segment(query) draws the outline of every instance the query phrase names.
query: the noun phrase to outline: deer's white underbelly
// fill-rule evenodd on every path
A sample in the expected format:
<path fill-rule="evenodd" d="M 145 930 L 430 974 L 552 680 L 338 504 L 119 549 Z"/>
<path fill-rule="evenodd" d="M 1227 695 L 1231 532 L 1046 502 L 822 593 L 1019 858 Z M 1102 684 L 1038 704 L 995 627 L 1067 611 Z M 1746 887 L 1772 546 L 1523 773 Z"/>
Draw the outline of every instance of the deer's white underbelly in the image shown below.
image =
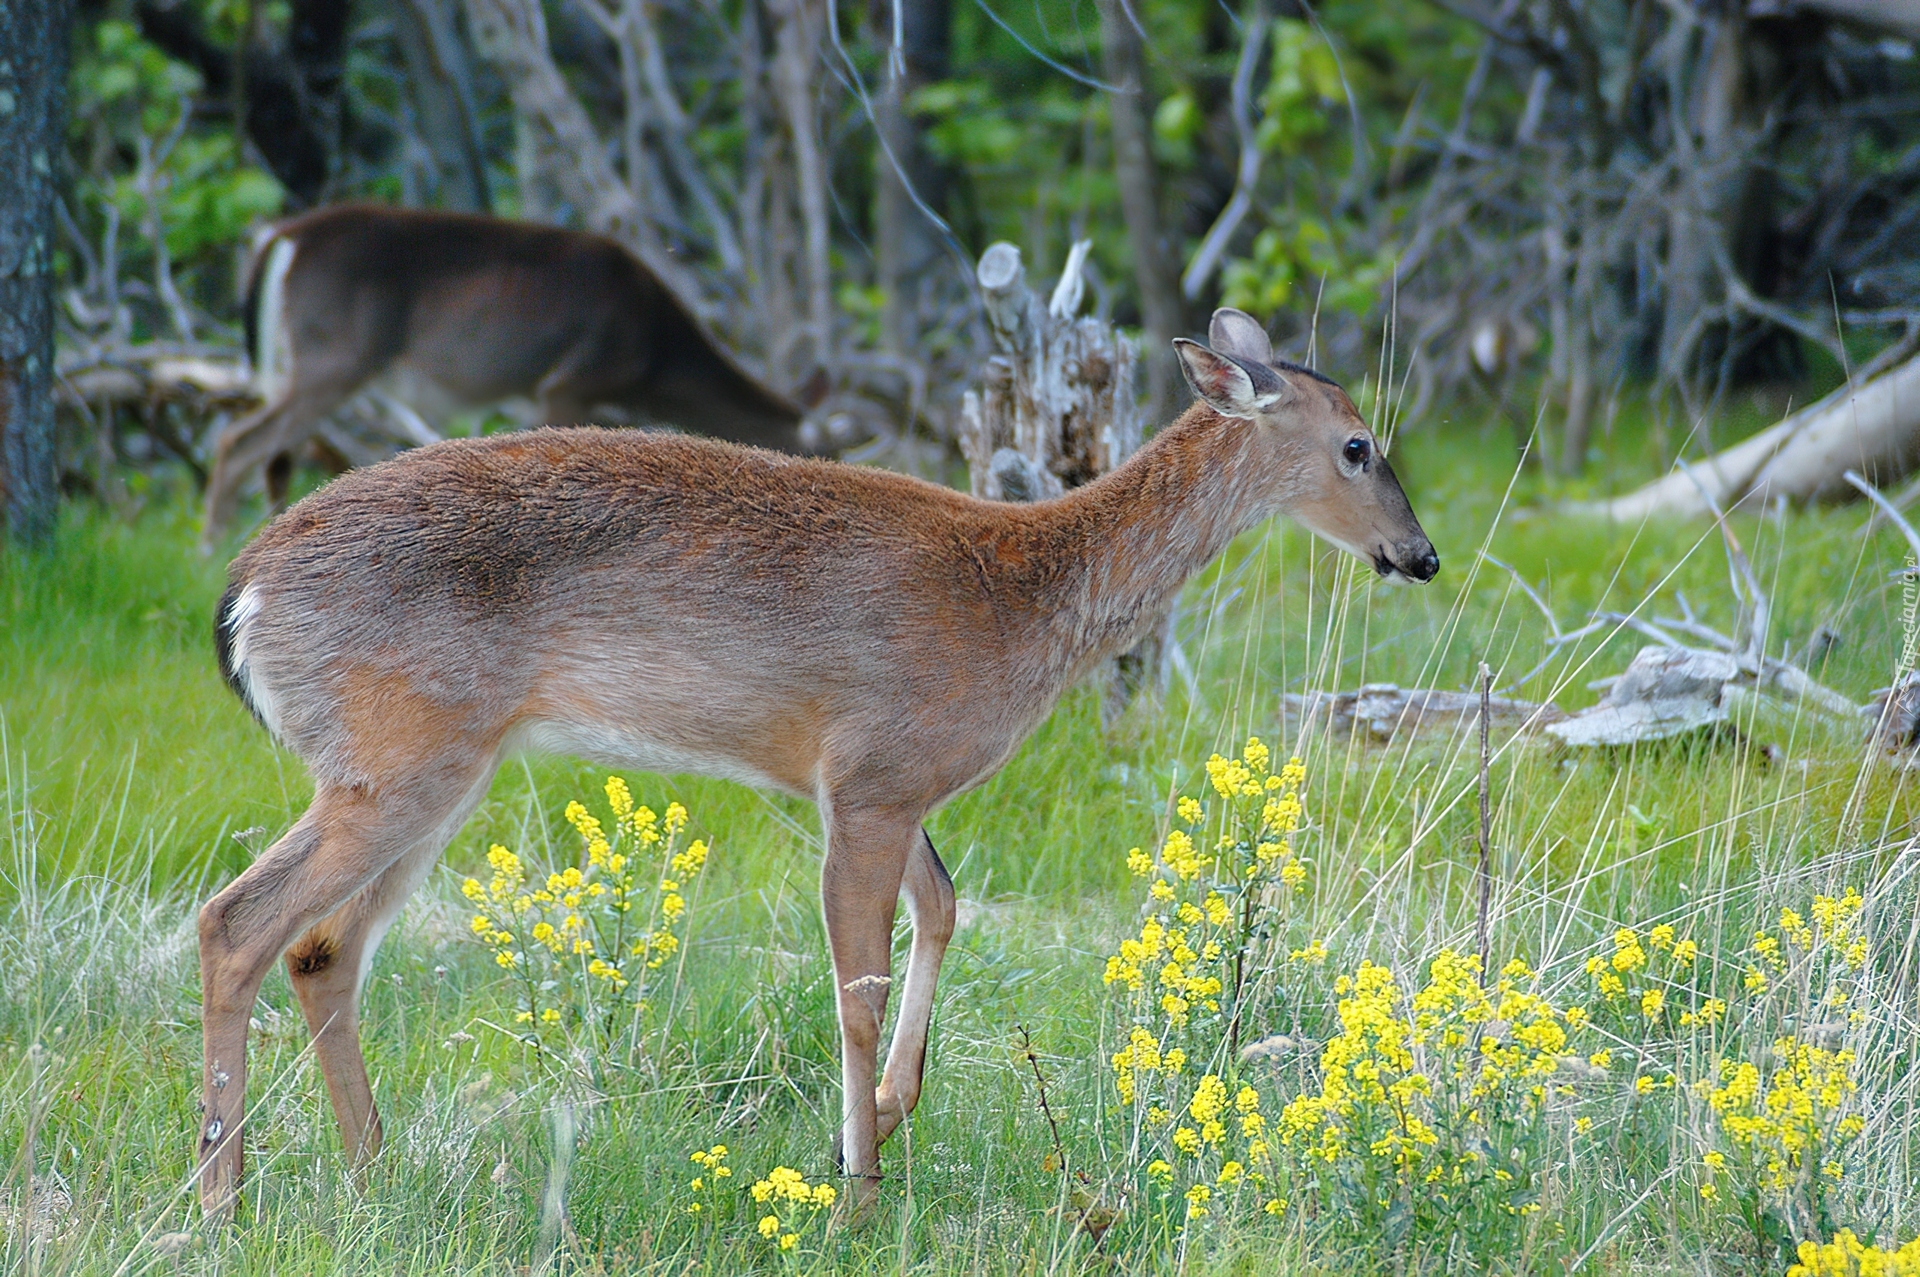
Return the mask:
<path fill-rule="evenodd" d="M 690 749 L 653 738 L 632 729 L 613 728 L 604 724 L 537 720 L 522 726 L 514 743 L 516 749 L 529 752 L 578 756 L 603 765 L 666 774 L 694 774 L 735 781 L 761 789 L 784 790 L 773 777 L 731 755 Z"/>

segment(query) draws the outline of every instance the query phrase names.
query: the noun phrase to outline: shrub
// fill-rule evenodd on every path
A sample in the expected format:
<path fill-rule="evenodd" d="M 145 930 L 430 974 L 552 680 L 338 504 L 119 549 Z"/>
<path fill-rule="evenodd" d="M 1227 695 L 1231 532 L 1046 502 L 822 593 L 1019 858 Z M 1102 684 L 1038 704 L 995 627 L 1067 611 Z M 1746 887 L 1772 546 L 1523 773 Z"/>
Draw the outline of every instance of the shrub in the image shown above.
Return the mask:
<path fill-rule="evenodd" d="M 493 951 L 496 963 L 514 978 L 515 1018 L 524 1042 L 551 1060 L 575 1060 L 582 1068 L 619 1050 L 621 1057 L 640 1048 L 658 987 L 674 974 L 663 970 L 680 951 L 688 907 L 682 890 L 704 867 L 710 848 L 698 838 L 681 846 L 689 814 L 678 802 L 668 802 L 663 815 L 634 802 L 625 780 L 611 775 L 604 786 L 612 816 L 612 832 L 579 801 L 569 803 L 565 817 L 581 838 L 579 862 L 562 866 L 531 866 L 500 844 L 489 849 L 490 881 L 466 878 L 461 892 L 475 907 L 473 933 Z"/>
<path fill-rule="evenodd" d="M 1849 1148 L 1863 1133 L 1862 1071 L 1850 1041 L 1865 1019 L 1850 1003 L 1871 955 L 1858 891 L 1815 897 L 1807 914 L 1783 907 L 1743 952 L 1722 961 L 1673 923 L 1613 928 L 1594 955 L 1546 974 L 1517 956 L 1490 974 L 1478 956 L 1443 947 L 1423 960 L 1415 980 L 1364 957 L 1332 980 L 1333 1033 L 1318 1046 L 1299 1035 L 1325 985 L 1329 939 L 1305 933 L 1293 902 L 1307 875 L 1295 845 L 1308 836 L 1299 759 L 1271 773 L 1269 750 L 1255 737 L 1236 759 L 1210 759 L 1206 802 L 1184 795 L 1156 856 L 1132 848 L 1127 865 L 1146 888 L 1140 924 L 1105 961 L 1104 979 L 1117 1013 L 1117 1045 L 1104 1060 L 1117 1105 L 1119 1176 L 1137 1228 L 1187 1247 L 1210 1230 L 1278 1228 L 1354 1253 L 1535 1267 L 1571 1257 L 1597 1184 L 1672 1182 L 1674 1212 L 1705 1239 L 1727 1237 L 1758 1256 L 1787 1258 L 1803 1238 L 1803 1273 L 1896 1272 L 1837 1228 Z M 1291 1056 L 1308 1085 L 1284 1090 L 1266 1056 Z"/>

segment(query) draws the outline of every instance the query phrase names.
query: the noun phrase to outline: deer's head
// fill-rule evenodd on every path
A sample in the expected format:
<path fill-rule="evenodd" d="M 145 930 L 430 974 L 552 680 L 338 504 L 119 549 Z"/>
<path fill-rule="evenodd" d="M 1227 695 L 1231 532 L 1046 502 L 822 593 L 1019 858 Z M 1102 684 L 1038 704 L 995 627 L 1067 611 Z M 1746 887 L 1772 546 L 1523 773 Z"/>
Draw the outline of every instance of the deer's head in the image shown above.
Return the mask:
<path fill-rule="evenodd" d="M 1308 369 L 1274 359 L 1265 328 L 1244 312 L 1222 307 L 1211 318 L 1209 346 L 1179 338 L 1174 342 L 1187 381 L 1202 401 L 1224 417 L 1243 421 L 1255 435 L 1255 454 L 1273 481 L 1278 508 L 1319 536 L 1363 560 L 1386 578 L 1427 582 L 1438 572 L 1439 560 L 1378 443 L 1346 393 L 1334 382 Z"/>

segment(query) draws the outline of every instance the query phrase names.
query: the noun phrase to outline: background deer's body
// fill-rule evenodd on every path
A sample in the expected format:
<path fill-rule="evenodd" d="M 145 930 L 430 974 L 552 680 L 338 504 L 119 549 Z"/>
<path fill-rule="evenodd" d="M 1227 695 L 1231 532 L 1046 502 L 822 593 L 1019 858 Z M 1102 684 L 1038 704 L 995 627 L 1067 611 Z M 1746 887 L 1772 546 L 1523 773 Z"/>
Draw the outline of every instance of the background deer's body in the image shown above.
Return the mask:
<path fill-rule="evenodd" d="M 397 373 L 438 404 L 416 403 L 430 412 L 528 396 L 546 423 L 582 423 L 596 406 L 628 409 L 646 418 L 737 441 L 791 451 L 800 450 L 803 408 L 751 377 L 644 265 L 612 240 L 587 233 L 463 214 L 343 204 L 278 223 L 256 248 L 246 302 L 248 342 L 264 404 L 220 437 L 208 485 L 206 536 L 210 542 L 226 528 L 247 475 L 300 445 L 326 416 L 382 374 Z"/>
<path fill-rule="evenodd" d="M 984 502 L 903 476 L 669 436 L 565 429 L 437 445 L 341 478 L 279 518 L 234 563 L 216 627 L 224 671 L 258 715 L 313 770 L 317 795 L 300 822 L 201 912 L 206 1051 L 203 1201 L 223 1207 L 237 1183 L 247 1021 L 263 973 L 284 949 L 348 1145 L 358 1155 L 379 1138 L 354 1019 L 358 987 L 380 936 L 483 794 L 501 758 L 518 748 L 557 750 L 616 765 L 726 776 L 815 799 L 826 831 L 823 895 L 842 1025 L 845 1169 L 874 1176 L 878 1145 L 917 1102 L 935 979 L 953 923 L 953 889 L 920 824 L 932 807 L 993 773 L 1080 674 L 1124 647 L 1233 536 L 1286 507 L 1372 559 L 1425 580 L 1438 565 L 1384 459 L 1345 478 L 1367 497 L 1333 502 L 1318 457 L 1362 426 L 1338 388 L 1300 375 L 1287 410 L 1315 424 L 1298 431 L 1197 406 L 1118 470 L 1062 498 L 1027 506 Z M 876 1090 L 876 1050 L 887 998 L 892 917 L 904 891 L 915 933 L 893 1043 Z M 1253 413 L 1254 383 L 1208 398 Z"/>

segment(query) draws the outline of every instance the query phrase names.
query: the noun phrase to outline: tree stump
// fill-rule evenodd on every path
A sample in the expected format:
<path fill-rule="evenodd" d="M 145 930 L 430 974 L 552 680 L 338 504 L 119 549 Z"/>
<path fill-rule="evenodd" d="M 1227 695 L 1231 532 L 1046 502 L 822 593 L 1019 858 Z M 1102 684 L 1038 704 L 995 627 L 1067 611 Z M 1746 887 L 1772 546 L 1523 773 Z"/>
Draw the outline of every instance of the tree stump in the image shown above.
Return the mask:
<path fill-rule="evenodd" d="M 1076 242 L 1051 297 L 1044 301 L 1027 286 L 1019 248 L 1007 242 L 994 243 L 982 256 L 976 268 L 993 349 L 982 370 L 980 389 L 965 392 L 958 425 L 958 442 L 969 467 L 972 494 L 987 500 L 1031 501 L 1057 497 L 1121 465 L 1142 444 L 1144 416 L 1132 388 L 1138 352 L 1133 341 L 1099 318 L 1078 315 L 1085 291 L 1082 269 L 1092 241 Z M 1172 614 L 1159 618 L 1138 645 L 1115 660 L 1104 678 L 1103 721 L 1110 727 L 1143 688 L 1163 692 L 1171 649 Z"/>

